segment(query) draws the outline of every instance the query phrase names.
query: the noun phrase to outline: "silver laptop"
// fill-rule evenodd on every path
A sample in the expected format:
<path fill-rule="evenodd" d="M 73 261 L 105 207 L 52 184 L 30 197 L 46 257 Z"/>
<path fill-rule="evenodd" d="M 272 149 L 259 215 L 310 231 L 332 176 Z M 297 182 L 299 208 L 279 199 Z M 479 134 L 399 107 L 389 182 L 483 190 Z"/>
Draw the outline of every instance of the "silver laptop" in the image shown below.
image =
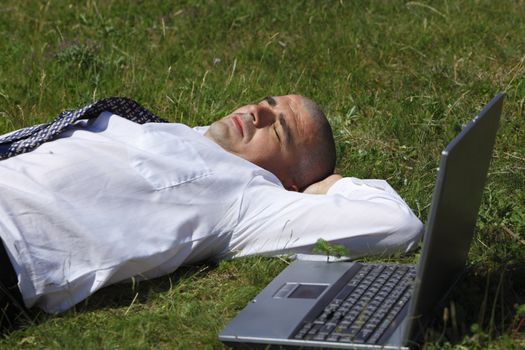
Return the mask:
<path fill-rule="evenodd" d="M 240 312 L 219 334 L 219 339 L 229 346 L 244 348 L 299 348 L 374 349 L 407 349 L 419 340 L 437 305 L 440 305 L 463 271 L 471 243 L 501 113 L 504 94 L 500 93 L 489 102 L 483 109 L 450 143 L 442 153 L 435 187 L 423 242 L 421 257 L 417 265 L 375 264 L 344 262 L 333 263 L 306 261 L 294 261 L 285 269 Z"/>

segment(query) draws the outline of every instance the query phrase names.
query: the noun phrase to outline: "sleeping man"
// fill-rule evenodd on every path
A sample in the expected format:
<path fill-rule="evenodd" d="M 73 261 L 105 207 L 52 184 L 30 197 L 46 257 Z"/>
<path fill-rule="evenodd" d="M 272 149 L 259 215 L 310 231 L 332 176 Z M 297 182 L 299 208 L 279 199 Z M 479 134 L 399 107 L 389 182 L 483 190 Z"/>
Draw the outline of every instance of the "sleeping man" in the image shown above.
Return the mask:
<path fill-rule="evenodd" d="M 63 312 L 103 287 L 133 277 L 152 278 L 171 273 L 181 265 L 208 259 L 230 258 L 256 254 L 273 255 L 293 253 L 308 253 L 319 238 L 346 246 L 351 257 L 405 252 L 416 246 L 422 231 L 422 224 L 406 204 L 386 182 L 379 180 L 362 180 L 334 175 L 335 147 L 331 129 L 322 111 L 313 101 L 298 95 L 267 97 L 258 103 L 244 106 L 207 127 L 191 128 L 183 124 L 166 123 L 155 117 L 137 122 L 130 115 L 153 115 L 131 100 L 119 99 L 119 108 L 101 105 L 71 113 L 45 129 L 34 127 L 33 136 L 22 135 L 18 141 L 13 141 L 13 133 L 0 138 L 0 202 L 1 307 L 7 310 L 17 302 L 26 307 L 36 306 L 49 313 Z M 66 118 L 69 124 L 59 126 Z M 92 114 L 87 120 L 83 113 Z"/>

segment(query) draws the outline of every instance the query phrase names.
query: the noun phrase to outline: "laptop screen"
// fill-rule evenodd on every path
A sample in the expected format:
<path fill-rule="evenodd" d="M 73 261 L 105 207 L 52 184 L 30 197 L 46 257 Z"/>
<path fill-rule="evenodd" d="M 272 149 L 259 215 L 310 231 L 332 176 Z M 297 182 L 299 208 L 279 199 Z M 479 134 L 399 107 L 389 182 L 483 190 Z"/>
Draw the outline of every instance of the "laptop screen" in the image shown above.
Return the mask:
<path fill-rule="evenodd" d="M 464 268 L 473 235 L 484 186 L 495 140 L 504 94 L 499 94 L 453 139 L 442 153 L 425 235 L 416 281 L 415 292 L 410 314 L 416 319 L 430 312 L 448 292 Z"/>

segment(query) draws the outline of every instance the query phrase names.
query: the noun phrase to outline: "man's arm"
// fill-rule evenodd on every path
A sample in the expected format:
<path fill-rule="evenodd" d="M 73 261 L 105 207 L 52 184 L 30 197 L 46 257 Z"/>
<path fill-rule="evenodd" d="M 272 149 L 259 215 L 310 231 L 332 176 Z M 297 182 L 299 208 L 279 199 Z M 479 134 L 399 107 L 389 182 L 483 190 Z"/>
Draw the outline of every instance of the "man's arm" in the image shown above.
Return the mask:
<path fill-rule="evenodd" d="M 280 187 L 271 185 L 262 178 L 255 178 L 245 191 L 238 224 L 235 228 L 226 254 L 230 256 L 240 256 L 258 254 L 274 255 L 292 253 L 311 253 L 312 248 L 319 238 L 346 246 L 352 257 L 371 255 L 389 255 L 400 252 L 405 252 L 416 247 L 422 232 L 422 224 L 406 204 L 386 182 L 381 180 L 361 180 L 353 178 L 343 178 L 338 175 L 334 175 L 308 188 L 302 193 L 286 191 Z M 311 193 L 326 193 L 326 195 L 315 195 Z"/>

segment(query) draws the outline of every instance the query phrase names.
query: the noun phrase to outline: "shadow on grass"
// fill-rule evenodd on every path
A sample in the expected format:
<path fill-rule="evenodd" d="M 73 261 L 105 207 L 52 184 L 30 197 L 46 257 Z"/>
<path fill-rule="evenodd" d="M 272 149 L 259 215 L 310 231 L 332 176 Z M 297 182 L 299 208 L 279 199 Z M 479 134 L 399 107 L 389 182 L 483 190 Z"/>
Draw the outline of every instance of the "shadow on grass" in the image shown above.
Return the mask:
<path fill-rule="evenodd" d="M 498 269 L 478 271 L 472 268 L 467 270 L 463 277 L 452 291 L 446 303 L 434 316 L 435 322 L 426 331 L 426 342 L 473 343 L 478 346 L 482 346 L 484 342 L 503 334 L 516 334 L 525 332 L 523 325 L 523 316 L 517 315 L 516 307 L 525 303 L 525 261 L 518 261 L 511 264 L 502 266 Z"/>
<path fill-rule="evenodd" d="M 153 279 L 137 281 L 137 280 L 129 280 L 113 285 L 101 289 L 84 301 L 75 306 L 75 312 L 80 313 L 103 309 L 124 307 L 132 304 L 145 304 L 153 294 L 166 292 L 175 287 L 181 280 L 198 278 L 203 277 L 215 269 L 218 265 L 211 263 L 207 264 L 189 265 L 180 267 L 173 273 Z"/>
<path fill-rule="evenodd" d="M 76 314 L 108 309 L 116 309 L 132 305 L 145 304 L 153 295 L 166 292 L 177 286 L 181 280 L 200 278 L 206 275 L 215 269 L 217 265 L 211 262 L 209 263 L 204 263 L 179 267 L 176 271 L 170 274 L 153 279 L 140 281 L 132 279 L 103 288 L 75 306 L 64 314 L 72 313 Z M 0 338 L 8 335 L 12 332 L 22 329 L 31 325 L 36 325 L 45 322 L 54 317 L 61 317 L 47 314 L 37 308 L 28 309 L 14 321 L 14 326 L 10 328 L 2 330 L 0 334 Z"/>

